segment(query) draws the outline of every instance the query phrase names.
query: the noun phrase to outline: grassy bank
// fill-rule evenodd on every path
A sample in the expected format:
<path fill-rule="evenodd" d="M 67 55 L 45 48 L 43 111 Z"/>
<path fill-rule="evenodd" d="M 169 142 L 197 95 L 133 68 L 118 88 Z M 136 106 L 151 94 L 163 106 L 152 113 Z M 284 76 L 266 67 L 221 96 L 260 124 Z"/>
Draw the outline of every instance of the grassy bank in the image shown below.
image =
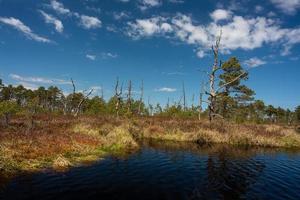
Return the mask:
<path fill-rule="evenodd" d="M 248 124 L 238 125 L 220 121 L 213 124 L 205 121 L 159 118 L 119 119 L 112 117 L 94 118 L 96 117 L 82 117 L 78 118 L 58 116 L 39 116 L 35 121 L 35 126 L 29 129 L 25 118 L 20 117 L 13 120 L 10 126 L 5 128 L 1 126 L 0 143 L 0 172 L 11 174 L 21 171 L 34 171 L 49 168 L 60 170 L 83 163 L 95 161 L 112 154 L 120 154 L 140 148 L 136 140 L 146 138 L 155 139 L 163 141 L 167 140 L 172 141 L 186 141 L 200 144 L 213 143 L 229 144 L 239 146 L 254 146 L 273 147 L 300 148 L 300 134 L 296 132 L 294 128 L 275 125 L 258 125 Z"/>
<path fill-rule="evenodd" d="M 300 148 L 300 134 L 296 132 L 295 128 L 291 127 L 275 125 L 265 125 L 243 124 L 239 125 L 228 122 L 220 121 L 210 124 L 209 122 L 205 121 L 200 122 L 196 120 L 154 120 L 156 121 L 147 120 L 143 122 L 142 128 L 142 137 L 161 140 L 198 142 L 200 144 L 210 143 L 227 144 L 238 146 L 251 146 L 272 147 L 295 148 Z"/>
<path fill-rule="evenodd" d="M 92 123 L 91 119 L 84 119 L 85 123 L 78 119 L 59 117 L 52 118 L 42 117 L 36 120 L 35 128 L 29 130 L 26 126 L 26 120 L 21 119 L 17 119 L 7 128 L 1 128 L 0 141 L 0 171 L 3 174 L 13 174 L 17 172 L 30 171 L 35 171 L 43 169 L 52 168 L 56 170 L 62 170 L 79 164 L 92 162 L 100 159 L 108 155 L 122 153 L 134 150 L 138 148 L 137 144 L 130 133 L 120 123 L 110 124 L 106 128 L 106 123 L 102 120 L 100 124 Z"/>

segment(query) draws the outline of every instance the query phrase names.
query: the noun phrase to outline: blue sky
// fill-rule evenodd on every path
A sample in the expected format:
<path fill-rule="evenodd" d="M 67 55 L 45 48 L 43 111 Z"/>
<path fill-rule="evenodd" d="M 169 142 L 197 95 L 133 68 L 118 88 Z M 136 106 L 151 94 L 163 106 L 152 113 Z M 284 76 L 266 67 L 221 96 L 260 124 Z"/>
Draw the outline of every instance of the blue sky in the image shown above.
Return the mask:
<path fill-rule="evenodd" d="M 56 85 L 67 93 L 71 91 L 70 78 L 75 80 L 78 90 L 94 88 L 97 95 L 102 87 L 106 98 L 113 94 L 113 86 L 117 76 L 126 84 L 128 80 L 132 80 L 136 97 L 138 98 L 140 83 L 144 81 L 146 102 L 149 96 L 152 104 L 158 102 L 165 104 L 169 96 L 171 102 L 178 101 L 182 93 L 181 84 L 185 82 L 189 103 L 191 105 L 193 93 L 196 105 L 201 83 L 205 78 L 203 71 L 211 69 L 212 59 L 210 47 L 222 28 L 223 33 L 221 44 L 222 51 L 221 60 L 225 60 L 234 55 L 250 73 L 250 77 L 246 84 L 256 91 L 256 98 L 264 100 L 268 104 L 292 109 L 300 103 L 300 83 L 299 79 L 300 69 L 299 64 L 300 60 L 300 0 L 268 0 L 264 1 L 248 0 L 230 0 L 226 1 L 206 0 L 78 0 L 25 0 L 0 0 L 0 76 L 6 84 L 22 84 L 29 88 L 34 88 L 41 86 Z"/>

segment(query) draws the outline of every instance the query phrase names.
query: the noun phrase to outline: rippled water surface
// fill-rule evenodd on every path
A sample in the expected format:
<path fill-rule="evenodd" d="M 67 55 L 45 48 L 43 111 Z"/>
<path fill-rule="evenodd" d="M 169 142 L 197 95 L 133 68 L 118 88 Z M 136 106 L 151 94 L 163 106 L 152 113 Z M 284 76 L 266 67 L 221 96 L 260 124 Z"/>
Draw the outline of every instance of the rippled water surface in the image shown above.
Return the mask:
<path fill-rule="evenodd" d="M 0 189 L 0 199 L 142 199 L 259 199 L 300 199 L 300 152 L 295 152 L 282 150 L 250 148 L 245 149 L 222 146 L 201 147 L 193 144 L 171 143 L 161 143 L 148 141 L 143 143 L 142 148 L 138 151 L 122 157 L 110 157 L 89 166 L 76 167 L 64 173 L 46 172 L 20 176 L 1 184 Z"/>

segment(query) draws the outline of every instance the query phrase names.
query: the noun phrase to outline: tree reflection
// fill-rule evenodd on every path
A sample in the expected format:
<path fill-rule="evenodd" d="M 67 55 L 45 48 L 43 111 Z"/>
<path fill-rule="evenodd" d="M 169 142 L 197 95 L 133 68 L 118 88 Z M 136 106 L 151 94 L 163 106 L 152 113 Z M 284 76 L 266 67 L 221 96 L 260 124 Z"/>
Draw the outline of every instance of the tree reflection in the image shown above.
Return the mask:
<path fill-rule="evenodd" d="M 207 161 L 207 177 L 200 187 L 197 187 L 193 192 L 191 199 L 239 199 L 244 198 L 250 186 L 254 184 L 262 173 L 265 167 L 265 164 L 253 158 L 253 151 L 252 153 L 246 150 L 241 151 L 235 151 L 234 149 L 222 148 L 215 153 L 209 155 Z"/>

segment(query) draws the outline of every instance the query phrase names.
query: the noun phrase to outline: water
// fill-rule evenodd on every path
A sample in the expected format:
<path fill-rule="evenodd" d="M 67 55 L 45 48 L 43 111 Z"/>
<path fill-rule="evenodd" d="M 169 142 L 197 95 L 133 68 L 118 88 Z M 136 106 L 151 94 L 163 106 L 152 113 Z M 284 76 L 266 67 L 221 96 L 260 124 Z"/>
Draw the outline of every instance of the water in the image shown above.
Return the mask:
<path fill-rule="evenodd" d="M 0 185 L 0 199 L 127 199 L 243 199 L 300 199 L 300 152 L 256 148 L 244 149 L 225 146 L 210 146 L 205 147 L 187 143 L 162 143 L 150 141 L 144 141 L 140 150 L 122 157 L 110 157 L 89 166 L 77 167 L 65 172 L 46 172 L 28 175 L 21 175 Z"/>

